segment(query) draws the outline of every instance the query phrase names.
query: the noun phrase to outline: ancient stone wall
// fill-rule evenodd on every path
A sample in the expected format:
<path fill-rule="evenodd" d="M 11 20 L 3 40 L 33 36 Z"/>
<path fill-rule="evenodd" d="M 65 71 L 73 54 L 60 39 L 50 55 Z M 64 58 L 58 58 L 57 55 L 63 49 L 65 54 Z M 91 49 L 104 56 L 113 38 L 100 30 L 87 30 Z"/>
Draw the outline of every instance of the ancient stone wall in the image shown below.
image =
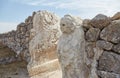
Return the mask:
<path fill-rule="evenodd" d="M 79 19 L 75 19 L 75 17 L 70 15 L 65 15 L 61 20 L 60 26 L 62 33 L 61 37 L 59 39 L 58 48 L 57 53 L 58 51 L 58 56 L 60 64 L 61 64 L 62 72 L 63 75 L 62 78 L 120 78 L 120 14 L 119 12 L 112 17 L 107 17 L 106 15 L 100 14 L 96 15 L 93 19 L 84 19 L 82 25 L 78 24 L 82 21 L 75 21 Z M 80 31 L 84 30 L 84 33 Z M 84 36 L 81 36 L 81 34 L 84 34 Z M 83 41 L 85 38 L 85 44 Z M 85 56 L 85 62 L 84 59 L 83 59 Z M 79 36 L 79 37 L 76 36 L 80 35 Z M 84 50 L 85 48 L 85 52 Z M 78 59 L 80 60 L 77 60 Z"/>
<path fill-rule="evenodd" d="M 89 63 L 88 65 L 91 71 L 92 77 L 90 78 L 120 78 L 120 14 L 118 13 L 116 14 L 112 17 L 108 17 L 102 14 L 100 14 L 96 15 L 93 19 L 89 20 L 91 19 L 86 19 L 83 21 L 83 25 L 85 33 L 86 45 L 85 49 L 86 49 L 88 60 L 89 58 Z M 95 76 L 96 75 L 98 76 Z"/>
<path fill-rule="evenodd" d="M 59 25 L 60 18 L 56 15 L 52 13 L 45 11 L 39 11 L 36 13 L 34 12 L 32 16 L 30 16 L 26 19 L 24 23 L 20 23 L 17 27 L 17 29 L 10 32 L 6 33 L 0 35 L 0 41 L 1 41 L 10 48 L 16 53 L 16 57 L 20 57 L 22 59 L 20 60 L 25 60 L 29 63 L 28 66 L 28 70 L 31 77 L 36 78 L 37 78 L 35 75 L 39 75 L 38 78 L 51 78 L 47 76 L 51 75 L 51 71 L 58 70 L 59 68 L 59 64 L 56 53 L 56 48 L 57 42 L 60 36 Z M 84 28 L 85 50 L 87 56 L 86 59 L 87 70 L 82 70 L 88 72 L 89 71 L 88 75 L 90 76 L 87 78 L 120 78 L 120 12 L 119 12 L 112 17 L 108 17 L 102 14 L 99 14 L 92 19 L 84 19 L 82 25 L 79 25 Z M 81 21 L 75 21 L 75 19 L 72 20 L 76 22 L 77 23 Z M 56 73 L 58 74 L 59 72 L 61 76 L 60 71 Z M 62 77 L 58 77 L 56 78 L 60 78 Z M 65 62 L 67 61 L 62 60 Z"/>
<path fill-rule="evenodd" d="M 34 11 L 33 14 L 33 15 L 28 17 L 25 21 L 25 22 L 20 23 L 17 27 L 16 30 L 13 30 L 7 33 L 4 33 L 0 35 L 0 40 L 4 43 L 2 44 L 6 45 L 12 50 L 16 53 L 16 57 L 18 57 L 22 59 L 20 60 L 25 60 L 27 63 L 30 59 L 29 48 L 28 50 L 29 46 L 29 42 L 31 38 L 30 37 L 30 30 L 32 29 L 33 25 L 33 21 L 32 20 L 35 13 Z"/>
<path fill-rule="evenodd" d="M 37 11 L 39 12 L 34 12 L 32 16 L 30 16 L 26 19 L 24 23 L 21 23 L 18 25 L 16 30 L 11 31 L 7 33 L 0 34 L 0 41 L 4 43 L 3 44 L 8 46 L 10 49 L 14 51 L 16 55 L 16 59 L 23 60 L 25 60 L 28 64 L 27 68 L 28 68 L 29 75 L 34 78 L 35 77 L 38 75 L 44 75 L 41 77 L 48 77 L 50 74 L 52 77 L 59 73 L 60 71 L 61 73 L 60 69 L 59 64 L 57 57 L 56 50 L 57 41 L 60 35 L 59 26 L 59 24 L 60 18 L 56 15 L 47 11 Z M 53 76 L 53 71 L 55 72 L 54 74 Z M 11 63 L 10 61 L 9 63 Z M 9 59 L 8 60 L 9 62 Z"/>

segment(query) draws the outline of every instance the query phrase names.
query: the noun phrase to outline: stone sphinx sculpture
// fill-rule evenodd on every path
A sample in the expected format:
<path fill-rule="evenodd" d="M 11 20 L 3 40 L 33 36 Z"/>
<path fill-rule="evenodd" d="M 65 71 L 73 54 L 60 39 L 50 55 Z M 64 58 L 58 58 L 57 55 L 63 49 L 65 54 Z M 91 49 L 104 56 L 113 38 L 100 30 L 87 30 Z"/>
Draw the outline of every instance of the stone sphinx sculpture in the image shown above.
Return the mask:
<path fill-rule="evenodd" d="M 58 43 L 57 50 L 59 61 L 61 65 L 62 71 L 62 75 L 63 77 L 61 78 L 90 78 L 88 77 L 89 75 L 89 71 L 85 62 L 86 62 L 85 46 L 84 32 L 82 26 L 81 27 L 82 21 L 80 18 L 69 15 L 65 15 L 62 19 L 61 17 L 60 26 L 60 28 L 62 32 L 62 34 L 60 38 Z"/>

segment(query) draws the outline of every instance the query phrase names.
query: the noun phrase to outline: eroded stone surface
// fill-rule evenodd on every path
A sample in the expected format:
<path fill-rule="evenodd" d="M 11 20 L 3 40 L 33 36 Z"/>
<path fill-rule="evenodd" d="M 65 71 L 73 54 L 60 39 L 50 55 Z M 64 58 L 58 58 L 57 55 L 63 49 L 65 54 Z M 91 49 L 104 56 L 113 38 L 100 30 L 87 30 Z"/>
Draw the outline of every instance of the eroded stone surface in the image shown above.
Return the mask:
<path fill-rule="evenodd" d="M 30 42 L 29 43 L 29 49 L 31 57 L 31 59 L 28 65 L 28 69 L 30 76 L 33 76 L 41 73 L 41 72 L 45 73 L 53 70 L 57 70 L 58 67 L 59 70 L 59 64 L 56 64 L 57 63 L 59 62 L 57 60 L 55 63 L 57 66 L 57 69 L 56 66 L 54 66 L 54 62 L 49 62 L 51 63 L 46 66 L 44 66 L 44 63 L 46 63 L 55 59 L 57 59 L 56 52 L 56 44 L 58 39 L 60 35 L 59 26 L 59 17 L 54 14 L 47 11 L 39 11 L 34 15 L 33 22 L 33 29 L 31 31 L 32 38 Z"/>

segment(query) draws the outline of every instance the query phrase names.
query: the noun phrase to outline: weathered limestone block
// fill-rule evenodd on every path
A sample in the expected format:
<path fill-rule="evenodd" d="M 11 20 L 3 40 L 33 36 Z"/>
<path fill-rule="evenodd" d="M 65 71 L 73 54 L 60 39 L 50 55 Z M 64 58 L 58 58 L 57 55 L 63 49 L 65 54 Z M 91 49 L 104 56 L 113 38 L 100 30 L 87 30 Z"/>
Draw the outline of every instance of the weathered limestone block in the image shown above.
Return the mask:
<path fill-rule="evenodd" d="M 94 27 L 102 29 L 103 28 L 109 25 L 111 21 L 110 18 L 102 14 L 99 14 L 95 16 L 90 22 L 90 24 Z"/>
<path fill-rule="evenodd" d="M 115 43 L 120 43 L 120 20 L 116 20 L 112 22 L 109 26 L 104 28 L 101 32 L 100 34 L 100 38 L 105 40 L 108 41 Z"/>
<path fill-rule="evenodd" d="M 96 41 L 98 39 L 100 31 L 100 29 L 96 28 L 90 28 L 86 33 L 86 40 L 89 41 Z"/>
<path fill-rule="evenodd" d="M 118 74 L 120 74 L 120 55 L 114 54 L 116 53 L 104 51 L 99 60 L 98 69 L 103 71 L 112 72 Z"/>
<path fill-rule="evenodd" d="M 109 42 L 103 40 L 99 40 L 96 42 L 96 46 L 103 49 L 107 50 L 111 50 L 113 46 L 113 44 Z"/>
<path fill-rule="evenodd" d="M 58 61 L 50 62 L 51 61 L 57 59 L 56 50 L 56 44 L 58 39 L 60 35 L 59 26 L 59 17 L 54 14 L 47 11 L 38 11 L 35 15 L 33 19 L 33 29 L 31 29 L 30 35 L 32 35 L 32 38 L 29 43 L 29 49 L 31 57 L 31 59 L 28 65 L 28 69 L 30 76 L 33 76 L 42 73 L 40 72 L 44 73 L 49 72 L 53 70 L 57 70 L 55 69 L 57 68 L 51 65 L 57 64 L 56 65 L 59 70 L 59 66 Z M 45 68 L 47 63 L 48 62 L 49 62 L 47 66 L 49 67 Z"/>
<path fill-rule="evenodd" d="M 62 78 L 89 78 L 89 69 L 86 64 L 86 60 L 85 45 L 84 33 L 83 29 L 81 25 L 82 21 L 80 18 L 74 17 L 70 15 L 66 15 L 62 18 L 61 19 L 60 26 L 62 33 L 62 34 L 59 40 L 57 51 L 59 60 L 61 65 L 62 71 Z"/>

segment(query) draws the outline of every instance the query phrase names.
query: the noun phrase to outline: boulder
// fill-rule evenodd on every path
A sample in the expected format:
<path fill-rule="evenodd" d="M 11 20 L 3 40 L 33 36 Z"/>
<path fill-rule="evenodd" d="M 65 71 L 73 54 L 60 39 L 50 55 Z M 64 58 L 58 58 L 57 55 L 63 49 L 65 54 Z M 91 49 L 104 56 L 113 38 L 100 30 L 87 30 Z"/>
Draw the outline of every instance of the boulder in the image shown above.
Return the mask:
<path fill-rule="evenodd" d="M 120 55 L 118 55 L 112 52 L 104 51 L 99 60 L 98 69 L 102 71 L 106 71 L 111 72 L 118 74 L 120 74 Z"/>
<path fill-rule="evenodd" d="M 111 50 L 113 45 L 112 43 L 102 40 L 98 40 L 96 43 L 96 46 L 103 49 L 107 50 Z"/>
<path fill-rule="evenodd" d="M 113 73 L 104 71 L 98 71 L 98 76 L 101 78 L 120 78 L 120 75 L 118 74 Z"/>
<path fill-rule="evenodd" d="M 104 28 L 101 32 L 100 34 L 100 38 L 105 40 L 108 41 L 112 42 L 113 43 L 119 43 L 120 41 L 120 20 L 115 20 L 117 21 L 113 21 L 109 26 Z"/>
<path fill-rule="evenodd" d="M 90 22 L 90 23 L 93 27 L 102 29 L 103 28 L 109 25 L 111 21 L 110 18 L 102 14 L 99 14 L 95 16 Z"/>
<path fill-rule="evenodd" d="M 82 26 L 88 29 L 92 27 L 90 24 L 90 21 L 92 20 L 88 19 L 84 19 L 83 22 Z"/>
<path fill-rule="evenodd" d="M 120 43 L 115 45 L 114 45 L 112 49 L 114 51 L 117 53 L 120 53 Z"/>
<path fill-rule="evenodd" d="M 120 19 L 120 12 L 117 12 L 112 18 L 112 20 L 116 20 Z"/>
<path fill-rule="evenodd" d="M 100 29 L 96 28 L 90 28 L 86 33 L 86 40 L 89 41 L 96 41 L 98 39 L 100 31 Z"/>

